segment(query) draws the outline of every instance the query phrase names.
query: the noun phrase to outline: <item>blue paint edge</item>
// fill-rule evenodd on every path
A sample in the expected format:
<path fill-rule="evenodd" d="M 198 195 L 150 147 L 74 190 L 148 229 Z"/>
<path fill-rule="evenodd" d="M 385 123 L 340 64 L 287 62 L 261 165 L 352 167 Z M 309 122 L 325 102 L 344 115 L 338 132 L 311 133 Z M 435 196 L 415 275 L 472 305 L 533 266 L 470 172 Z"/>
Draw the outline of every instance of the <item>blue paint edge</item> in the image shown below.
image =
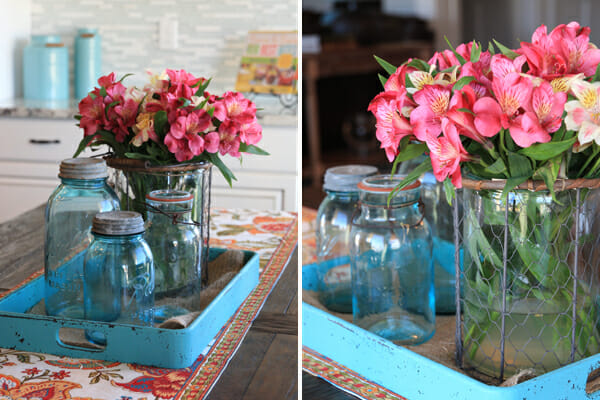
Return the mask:
<path fill-rule="evenodd" d="M 44 277 L 40 276 L 0 300 L 0 347 L 80 358 L 86 358 L 149 365 L 165 368 L 184 368 L 190 366 L 210 343 L 259 283 L 259 257 L 257 253 L 245 250 L 245 265 L 193 323 L 184 329 L 175 330 L 54 317 L 24 313 L 43 298 L 44 288 Z M 81 349 L 59 343 L 58 334 L 60 328 L 93 329 L 104 333 L 107 339 L 107 347 L 101 350 Z M 211 260 L 227 249 L 211 249 L 210 254 Z"/>

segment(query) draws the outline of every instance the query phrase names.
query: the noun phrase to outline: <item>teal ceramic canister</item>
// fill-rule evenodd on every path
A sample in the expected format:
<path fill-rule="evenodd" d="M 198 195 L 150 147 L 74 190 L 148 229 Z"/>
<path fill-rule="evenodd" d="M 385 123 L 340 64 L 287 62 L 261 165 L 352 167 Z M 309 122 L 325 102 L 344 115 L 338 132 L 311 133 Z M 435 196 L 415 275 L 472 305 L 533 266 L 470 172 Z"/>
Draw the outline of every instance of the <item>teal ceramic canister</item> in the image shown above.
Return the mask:
<path fill-rule="evenodd" d="M 24 48 L 23 61 L 23 70 L 24 98 L 28 100 L 69 100 L 69 64 L 68 49 L 61 41 L 61 37 L 57 35 L 33 35 L 29 44 Z"/>
<path fill-rule="evenodd" d="M 98 79 L 101 75 L 102 62 L 101 39 L 97 29 L 86 28 L 82 28 L 77 31 L 75 42 L 75 68 L 74 72 L 75 78 L 75 98 L 79 100 L 85 97 L 94 87 Z"/>

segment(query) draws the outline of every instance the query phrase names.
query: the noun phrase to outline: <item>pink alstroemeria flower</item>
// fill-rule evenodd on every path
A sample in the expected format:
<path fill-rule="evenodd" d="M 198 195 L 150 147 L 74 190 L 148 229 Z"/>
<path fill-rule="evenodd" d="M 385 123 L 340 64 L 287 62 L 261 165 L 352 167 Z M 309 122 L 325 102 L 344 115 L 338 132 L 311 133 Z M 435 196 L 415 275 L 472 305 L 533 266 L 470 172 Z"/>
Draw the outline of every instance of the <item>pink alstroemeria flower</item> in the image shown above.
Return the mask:
<path fill-rule="evenodd" d="M 397 68 L 397 69 L 388 79 L 384 87 L 384 91 L 389 91 L 400 92 L 405 91 L 406 85 L 406 74 L 407 74 L 418 70 L 414 67 L 406 65 L 413 59 L 409 59 L 406 63 Z"/>
<path fill-rule="evenodd" d="M 430 156 L 434 175 L 440 183 L 450 176 L 453 185 L 457 188 L 462 188 L 462 177 L 460 167 L 461 162 L 468 161 L 472 159 L 462 145 L 456 126 L 446 119 L 442 123 L 442 130 L 443 134 L 439 137 L 429 136 L 426 142 L 430 152 Z"/>
<path fill-rule="evenodd" d="M 451 86 L 437 85 L 426 85 L 423 89 L 415 93 L 413 97 L 418 106 L 412 112 L 410 116 L 410 122 L 413 127 L 413 133 L 417 139 L 424 142 L 428 136 L 438 136 L 442 130 L 441 126 L 442 120 L 446 115 L 450 104 L 451 90 Z"/>
<path fill-rule="evenodd" d="M 241 155 L 239 149 L 241 142 L 239 135 L 237 134 L 239 129 L 239 124 L 238 124 L 231 120 L 228 120 L 220 124 L 218 132 L 219 132 L 219 151 L 221 155 L 229 154 L 231 156 L 239 158 Z"/>
<path fill-rule="evenodd" d="M 105 123 L 105 106 L 102 97 L 98 97 L 92 98 L 91 96 L 87 96 L 81 100 L 78 106 L 80 114 L 82 117 L 79 122 L 79 126 L 84 130 L 84 136 L 94 135 L 98 130 L 102 128 Z"/>
<path fill-rule="evenodd" d="M 251 145 L 253 145 L 257 143 L 261 140 L 262 136 L 262 127 L 255 118 L 251 123 L 244 124 L 240 126 L 239 135 L 240 133 L 240 138 L 241 142 Z"/>
<path fill-rule="evenodd" d="M 376 118 L 376 137 L 381 143 L 381 148 L 385 149 L 386 155 L 389 161 L 393 161 L 397 154 L 397 149 L 402 138 L 408 136 L 412 135 L 412 128 L 407 119 L 400 114 L 401 105 L 398 100 L 398 92 L 389 91 L 381 93 L 374 98 L 369 105 L 368 110 L 373 113 Z"/>
<path fill-rule="evenodd" d="M 130 133 L 128 129 L 136 124 L 136 120 L 138 109 L 139 103 L 132 99 L 127 99 L 122 103 L 114 106 L 114 111 L 117 117 L 116 120 L 118 128 L 116 135 L 116 140 L 122 143 L 125 139 Z"/>
<path fill-rule="evenodd" d="M 542 129 L 550 133 L 557 131 L 560 127 L 562 122 L 562 115 L 567 98 L 567 94 L 562 92 L 555 93 L 550 83 L 542 81 L 539 86 L 535 87 L 532 92 L 532 99 L 531 97 L 532 108 Z"/>
<path fill-rule="evenodd" d="M 579 149 L 581 150 L 593 141 L 600 145 L 600 82 L 590 83 L 581 79 L 573 82 L 571 87 L 576 100 L 568 101 L 565 105 L 565 110 L 567 113 L 565 120 L 566 128 L 569 130 L 578 131 L 578 135 Z"/>
<path fill-rule="evenodd" d="M 256 107 L 254 103 L 244 97 L 243 94 L 234 92 L 226 92 L 223 96 L 221 101 L 216 101 L 221 103 L 223 107 L 215 107 L 214 117 L 221 121 L 225 121 L 228 119 L 232 120 L 239 124 L 245 124 L 252 123 L 255 117 L 256 111 Z"/>
<path fill-rule="evenodd" d="M 488 141 L 487 137 L 494 137 L 498 132 L 498 130 L 485 130 L 483 133 L 477 130 L 475 123 L 475 118 L 474 105 L 477 100 L 477 96 L 474 90 L 469 86 L 465 86 L 462 90 L 454 92 L 450 105 L 450 109 L 447 113 L 447 119 L 455 125 L 460 135 L 468 137 L 482 144 L 488 148 L 492 148 L 493 144 Z"/>

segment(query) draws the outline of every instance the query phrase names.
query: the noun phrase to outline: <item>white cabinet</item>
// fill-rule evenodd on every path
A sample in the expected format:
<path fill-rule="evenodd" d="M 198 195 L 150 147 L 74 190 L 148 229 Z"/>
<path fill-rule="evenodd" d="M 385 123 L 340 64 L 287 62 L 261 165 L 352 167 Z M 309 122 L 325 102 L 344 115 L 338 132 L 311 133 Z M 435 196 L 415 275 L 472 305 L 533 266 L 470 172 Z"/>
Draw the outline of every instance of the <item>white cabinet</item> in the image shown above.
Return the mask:
<path fill-rule="evenodd" d="M 75 125 L 75 121 L 63 119 L 18 118 L 2 117 L 0 123 L 0 223 L 45 202 L 59 182 L 57 175 L 60 161 L 73 155 L 82 136 L 82 130 Z M 244 155 L 242 166 L 237 159 L 223 157 L 238 179 L 230 188 L 217 169 L 213 167 L 212 196 L 212 206 L 224 208 L 243 208 L 267 210 L 280 210 L 297 211 L 297 130 L 294 119 L 280 120 L 272 120 L 264 119 L 263 124 L 263 139 L 259 145 L 272 155 L 267 156 Z"/>

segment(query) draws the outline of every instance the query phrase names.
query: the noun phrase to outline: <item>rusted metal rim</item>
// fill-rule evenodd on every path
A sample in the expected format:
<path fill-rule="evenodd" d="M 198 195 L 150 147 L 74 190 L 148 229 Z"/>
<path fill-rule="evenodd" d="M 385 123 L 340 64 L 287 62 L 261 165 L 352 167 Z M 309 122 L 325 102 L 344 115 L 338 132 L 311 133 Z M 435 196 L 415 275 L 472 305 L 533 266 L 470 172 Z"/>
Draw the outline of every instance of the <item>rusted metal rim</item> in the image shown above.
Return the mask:
<path fill-rule="evenodd" d="M 154 173 L 167 172 L 186 172 L 201 169 L 205 169 L 209 168 L 213 165 L 208 161 L 193 163 L 188 163 L 165 165 L 153 165 L 148 161 L 133 159 L 110 157 L 105 157 L 105 161 L 109 167 L 125 171 L 130 171 Z"/>
<path fill-rule="evenodd" d="M 555 182 L 554 189 L 556 191 L 562 191 L 571 189 L 584 188 L 596 189 L 600 187 L 600 179 L 591 179 L 580 178 L 576 179 L 559 179 Z M 507 180 L 475 180 L 463 177 L 462 182 L 463 189 L 464 188 L 475 190 L 503 190 Z M 543 181 L 537 180 L 529 180 L 515 187 L 515 189 L 522 189 L 536 192 L 548 190 L 547 184 Z"/>

